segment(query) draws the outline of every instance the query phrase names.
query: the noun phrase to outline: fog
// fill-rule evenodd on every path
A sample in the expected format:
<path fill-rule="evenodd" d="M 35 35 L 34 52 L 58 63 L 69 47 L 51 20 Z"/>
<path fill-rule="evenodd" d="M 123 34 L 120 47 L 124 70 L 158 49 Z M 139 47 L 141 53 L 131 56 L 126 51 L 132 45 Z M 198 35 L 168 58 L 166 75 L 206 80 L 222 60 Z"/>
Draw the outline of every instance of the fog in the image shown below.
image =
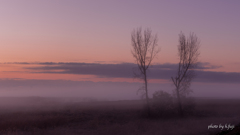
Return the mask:
<path fill-rule="evenodd" d="M 157 118 L 154 120 L 147 119 L 144 115 L 144 106 L 147 101 L 141 100 L 141 92 L 137 94 L 138 89 L 144 84 L 140 83 L 120 82 L 96 82 L 56 80 L 26 80 L 11 79 L 9 80 L 0 80 L 0 114 L 1 118 L 0 127 L 0 133 L 7 134 L 45 134 L 74 134 L 82 132 L 88 134 L 88 133 L 97 134 L 97 132 L 102 132 L 102 134 L 112 134 L 120 130 L 126 134 L 134 132 L 141 135 L 142 132 L 141 127 L 150 128 L 147 132 L 158 134 L 159 132 L 165 134 L 175 134 L 172 132 L 187 133 L 197 132 L 207 134 L 211 132 L 220 132 L 221 130 L 214 129 L 208 130 L 207 128 L 210 123 L 231 123 L 232 127 L 238 123 L 240 110 L 238 109 L 240 97 L 239 90 L 240 84 L 218 83 L 199 83 L 193 82 L 191 88 L 193 92 L 190 96 L 194 97 L 193 103 L 196 103 L 196 108 L 191 115 L 184 118 L 178 118 L 176 114 L 176 110 L 172 110 L 161 118 Z M 149 83 L 149 97 L 151 98 L 155 91 L 162 90 L 171 94 L 174 88 L 173 83 Z M 182 125 L 185 129 L 179 128 L 179 125 Z M 193 126 L 190 130 L 189 125 L 199 125 Z M 164 125 L 169 128 L 161 128 Z"/>
<path fill-rule="evenodd" d="M 119 82 L 101 82 L 79 81 L 53 80 L 15 80 L 0 80 L 0 93 L 1 97 L 33 97 L 31 96 L 38 97 L 68 97 L 68 98 L 72 97 L 80 99 L 103 100 L 130 100 L 141 99 L 141 90 L 138 90 L 144 85 L 141 83 Z M 239 90 L 240 84 L 218 83 L 192 83 L 191 87 L 192 91 L 191 96 L 196 97 L 210 97 L 231 98 L 240 98 Z M 174 89 L 173 85 L 170 81 L 169 83 L 149 83 L 149 96 L 152 97 L 152 94 L 156 91 L 162 90 L 172 94 Z"/>

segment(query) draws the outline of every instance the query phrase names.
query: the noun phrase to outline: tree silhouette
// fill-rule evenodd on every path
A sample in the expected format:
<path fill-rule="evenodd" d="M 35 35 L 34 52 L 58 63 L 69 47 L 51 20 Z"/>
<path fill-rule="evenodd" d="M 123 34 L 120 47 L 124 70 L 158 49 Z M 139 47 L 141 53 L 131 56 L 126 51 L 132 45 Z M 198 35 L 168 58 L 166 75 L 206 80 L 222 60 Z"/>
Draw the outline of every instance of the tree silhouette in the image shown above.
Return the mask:
<path fill-rule="evenodd" d="M 187 39 L 185 36 L 182 32 L 179 35 L 179 41 L 178 50 L 179 60 L 177 73 L 175 77 L 171 77 L 172 81 L 174 84 L 176 88 L 175 90 L 177 98 L 178 106 L 178 111 L 180 116 L 184 115 L 183 114 L 182 104 L 181 101 L 181 97 L 184 96 L 188 95 L 191 92 L 190 87 L 192 79 L 195 77 L 194 70 L 194 69 L 197 65 L 199 53 L 200 42 L 197 37 L 194 33 L 190 33 L 189 37 Z"/>
<path fill-rule="evenodd" d="M 139 71 L 139 78 L 143 79 L 144 83 L 144 88 L 147 105 L 148 115 L 150 115 L 150 109 L 148 91 L 148 86 L 147 71 L 152 61 L 156 55 L 159 51 L 159 50 L 157 47 L 157 35 L 152 35 L 152 31 L 149 29 L 144 30 L 143 34 L 142 35 L 142 30 L 141 28 L 137 28 L 137 29 L 132 31 L 131 38 L 132 48 L 133 48 L 131 52 L 132 52 L 132 54 L 135 59 L 138 66 Z"/>

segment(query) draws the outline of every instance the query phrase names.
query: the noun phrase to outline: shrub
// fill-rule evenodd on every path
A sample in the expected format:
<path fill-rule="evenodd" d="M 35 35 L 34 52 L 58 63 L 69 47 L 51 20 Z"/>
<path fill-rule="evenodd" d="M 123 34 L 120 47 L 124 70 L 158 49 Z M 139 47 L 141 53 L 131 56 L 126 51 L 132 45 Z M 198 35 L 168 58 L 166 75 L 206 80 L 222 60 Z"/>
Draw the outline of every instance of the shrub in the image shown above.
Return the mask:
<path fill-rule="evenodd" d="M 174 113 L 174 109 L 173 98 L 169 93 L 162 91 L 157 91 L 153 94 L 152 103 L 152 113 L 157 116 L 168 116 Z"/>

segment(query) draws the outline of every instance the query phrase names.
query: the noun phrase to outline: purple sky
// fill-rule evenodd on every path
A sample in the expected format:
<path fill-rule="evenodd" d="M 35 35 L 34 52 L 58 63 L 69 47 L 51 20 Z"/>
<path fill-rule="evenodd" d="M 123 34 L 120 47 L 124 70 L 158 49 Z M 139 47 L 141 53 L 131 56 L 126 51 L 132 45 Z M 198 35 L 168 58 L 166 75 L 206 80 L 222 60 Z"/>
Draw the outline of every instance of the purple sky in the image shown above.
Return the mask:
<path fill-rule="evenodd" d="M 163 89 L 171 93 L 173 87 L 169 81 L 174 72 L 178 58 L 177 55 L 178 35 L 181 31 L 187 35 L 191 32 L 195 33 L 201 41 L 201 46 L 200 50 L 201 54 L 199 59 L 202 64 L 197 71 L 198 75 L 194 81 L 192 87 L 194 96 L 200 96 L 235 97 L 240 94 L 239 87 L 240 62 L 239 58 L 240 42 L 240 7 L 240 0 L 214 0 L 200 0 L 196 1 L 188 0 L 140 0 L 136 1 L 118 0 L 97 0 L 93 1 L 81 0 L 43 0 L 39 1 L 25 0 L 1 0 L 0 5 L 0 83 L 0 94 L 4 96 L 32 96 L 63 96 L 67 94 L 69 96 L 88 96 L 86 89 L 94 92 L 88 95 L 95 97 L 106 90 L 111 93 L 108 97 L 116 99 L 122 89 L 120 83 L 127 83 L 120 97 L 137 98 L 136 91 L 142 85 L 137 81 L 132 79 L 132 68 L 134 68 L 134 60 L 131 54 L 131 42 L 130 38 L 132 29 L 139 27 L 151 28 L 153 32 L 158 34 L 158 44 L 161 50 L 157 57 L 153 62 L 155 66 L 150 69 L 150 74 L 149 79 L 153 79 L 151 92 L 158 90 Z M 96 87 L 83 88 L 78 85 L 73 87 L 68 82 L 71 81 L 80 83 L 87 81 L 96 83 Z M 56 82 L 51 87 L 44 84 L 54 81 L 60 81 L 67 81 L 58 93 L 59 86 Z M 83 64 L 91 63 L 90 68 L 84 69 Z M 167 66 L 170 70 L 165 71 L 163 66 Z M 42 92 L 42 89 L 48 89 L 49 92 Z M 43 79 L 47 82 L 40 83 Z M 46 63 L 53 62 L 52 65 Z"/>

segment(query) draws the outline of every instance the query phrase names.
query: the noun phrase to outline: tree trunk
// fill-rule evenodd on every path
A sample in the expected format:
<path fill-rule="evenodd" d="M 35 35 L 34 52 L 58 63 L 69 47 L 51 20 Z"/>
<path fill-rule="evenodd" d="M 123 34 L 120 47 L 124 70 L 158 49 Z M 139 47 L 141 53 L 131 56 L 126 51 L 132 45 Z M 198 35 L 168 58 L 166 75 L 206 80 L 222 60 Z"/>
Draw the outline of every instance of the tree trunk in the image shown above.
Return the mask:
<path fill-rule="evenodd" d="M 147 105 L 147 111 L 149 117 L 150 115 L 150 110 L 149 99 L 148 95 L 147 82 L 147 77 L 145 72 L 144 76 L 145 86 L 146 97 Z"/>
<path fill-rule="evenodd" d="M 183 113 L 181 101 L 179 92 L 179 88 L 177 88 L 177 93 L 178 107 L 178 112 L 181 117 L 183 116 Z"/>

